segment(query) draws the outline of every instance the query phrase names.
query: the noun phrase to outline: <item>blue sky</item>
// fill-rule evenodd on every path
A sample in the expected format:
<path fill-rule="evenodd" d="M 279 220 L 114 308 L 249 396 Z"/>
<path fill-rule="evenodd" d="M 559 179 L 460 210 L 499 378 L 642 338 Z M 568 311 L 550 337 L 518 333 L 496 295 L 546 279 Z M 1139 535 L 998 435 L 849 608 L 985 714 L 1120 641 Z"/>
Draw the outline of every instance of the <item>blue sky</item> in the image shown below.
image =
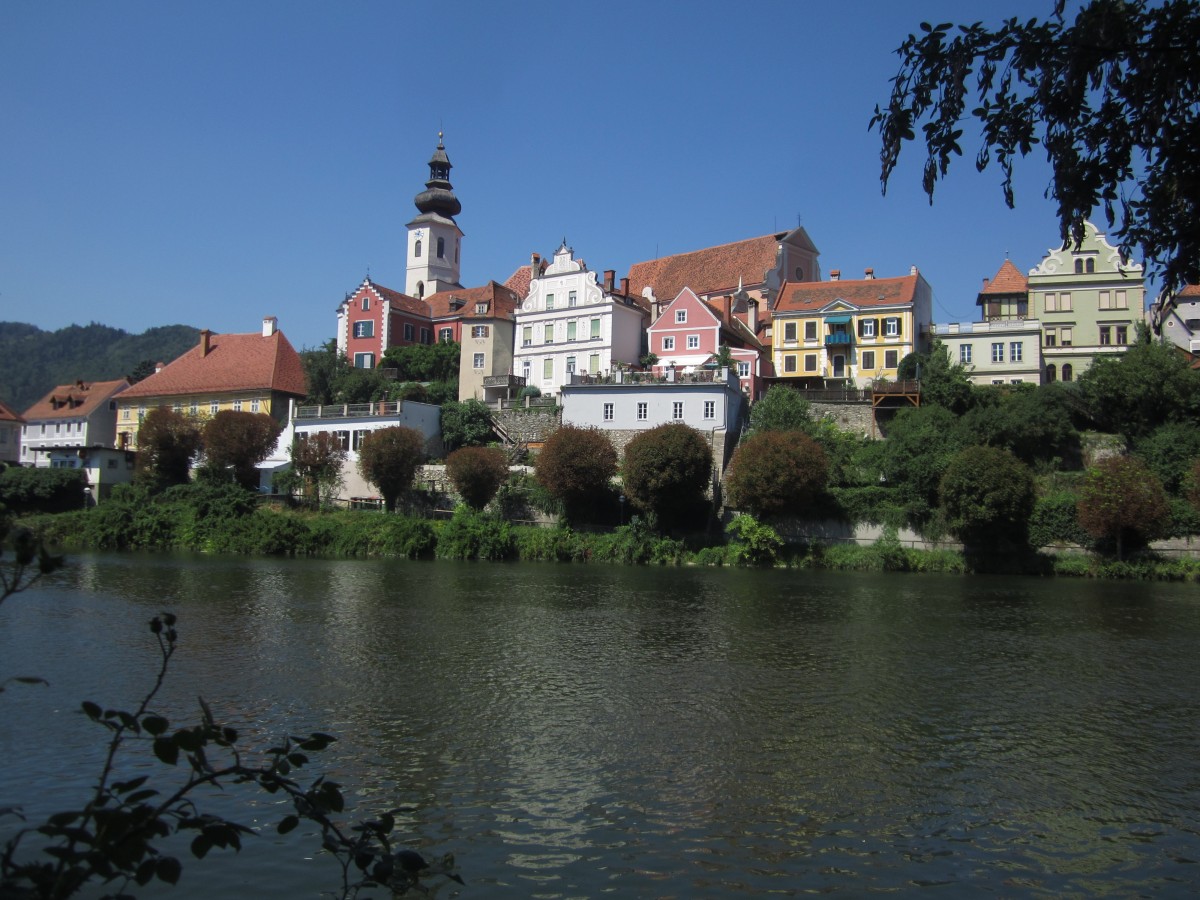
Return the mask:
<path fill-rule="evenodd" d="M 95 2 L 13 0 L 0 5 L 0 316 L 50 329 L 95 321 L 133 331 L 176 322 L 226 332 L 257 330 L 264 315 L 274 315 L 297 348 L 316 346 L 334 335 L 336 306 L 366 275 L 396 290 L 404 287 L 404 230 L 442 127 L 462 212 L 464 285 L 504 280 L 534 252 L 551 254 L 564 236 L 593 270 L 615 269 L 620 277 L 635 262 L 788 229 L 801 221 L 818 248 L 823 273 L 901 275 L 915 263 L 933 286 L 937 321 L 972 321 L 976 293 L 1009 254 L 1023 272 L 1036 265 L 1058 236 L 1054 208 L 1043 196 L 1048 170 L 1039 154 L 1023 162 L 1016 181 L 1017 210 L 1005 208 L 996 171 L 974 172 L 975 141 L 929 205 L 919 186 L 920 155 L 907 153 L 885 198 L 879 192 L 878 138 L 866 125 L 897 67 L 894 49 L 922 20 L 966 21 L 1047 15 L 1053 0 L 1012 0 L 1006 3 L 749 0 L 740 3 L 576 2 L 225 2 Z"/>

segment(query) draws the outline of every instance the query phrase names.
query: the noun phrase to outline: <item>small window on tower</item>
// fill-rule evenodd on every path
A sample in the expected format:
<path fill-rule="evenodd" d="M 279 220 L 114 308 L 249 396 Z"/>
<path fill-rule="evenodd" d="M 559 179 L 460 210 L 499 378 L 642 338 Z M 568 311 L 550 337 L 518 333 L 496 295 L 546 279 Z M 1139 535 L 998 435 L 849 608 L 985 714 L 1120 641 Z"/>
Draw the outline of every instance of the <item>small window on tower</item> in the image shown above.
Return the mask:
<path fill-rule="evenodd" d="M 422 240 L 417 239 L 414 246 L 414 257 L 419 259 L 422 255 Z"/>
<path fill-rule="evenodd" d="M 445 259 L 445 242 L 443 237 L 437 237 L 437 258 L 441 259 Z"/>

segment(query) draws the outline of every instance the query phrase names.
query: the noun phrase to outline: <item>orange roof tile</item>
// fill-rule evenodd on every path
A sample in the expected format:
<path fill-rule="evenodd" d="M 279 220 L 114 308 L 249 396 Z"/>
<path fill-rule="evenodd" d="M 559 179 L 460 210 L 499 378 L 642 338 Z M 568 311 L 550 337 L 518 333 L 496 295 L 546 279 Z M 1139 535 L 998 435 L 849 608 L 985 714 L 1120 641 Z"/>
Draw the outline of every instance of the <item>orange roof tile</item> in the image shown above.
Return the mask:
<path fill-rule="evenodd" d="M 368 280 L 351 296 L 359 296 L 362 288 L 369 286 L 380 298 L 389 303 L 393 307 L 417 316 L 430 318 L 429 308 L 425 301 L 402 293 Z"/>
<path fill-rule="evenodd" d="M 211 393 L 253 390 L 271 390 L 302 397 L 307 393 L 303 365 L 299 355 L 281 331 L 265 337 L 261 333 L 210 335 L 208 354 L 202 354 L 203 341 L 155 374 L 148 377 L 125 392 L 125 398 L 171 396 L 198 393 Z"/>
<path fill-rule="evenodd" d="M 913 302 L 919 275 L 911 274 L 903 277 L 815 282 L 785 283 L 781 288 L 773 312 L 814 312 L 837 300 L 842 300 L 853 306 L 863 308 L 899 305 Z"/>
<path fill-rule="evenodd" d="M 1028 292 L 1028 278 L 1022 274 L 1010 260 L 1006 259 L 996 274 L 983 288 L 980 292 L 979 297 L 990 296 L 1024 294 Z"/>
<path fill-rule="evenodd" d="M 513 291 L 521 298 L 528 296 L 533 276 L 531 265 L 522 265 L 504 282 L 504 286 Z"/>
<path fill-rule="evenodd" d="M 457 317 L 475 317 L 475 307 L 478 302 L 488 303 L 488 311 L 482 315 L 490 317 L 498 314 L 502 317 L 511 313 L 521 301 L 514 291 L 494 281 L 490 281 L 481 287 L 440 291 L 425 298 L 434 319 Z M 454 309 L 453 300 L 462 300 L 462 305 Z"/>
<path fill-rule="evenodd" d="M 634 264 L 629 271 L 629 292 L 639 296 L 648 285 L 660 300 L 674 298 L 685 285 L 700 295 L 735 291 L 740 281 L 747 289 L 762 284 L 766 272 L 775 266 L 778 243 L 787 233 L 783 232 Z"/>
<path fill-rule="evenodd" d="M 26 421 L 85 418 L 115 395 L 122 392 L 129 387 L 129 382 L 124 378 L 116 380 L 99 382 L 90 382 L 78 381 L 72 384 L 58 386 L 24 412 L 23 417 Z"/>
<path fill-rule="evenodd" d="M 0 400 L 0 421 L 9 421 L 19 423 L 24 423 L 23 417 L 18 414 Z"/>

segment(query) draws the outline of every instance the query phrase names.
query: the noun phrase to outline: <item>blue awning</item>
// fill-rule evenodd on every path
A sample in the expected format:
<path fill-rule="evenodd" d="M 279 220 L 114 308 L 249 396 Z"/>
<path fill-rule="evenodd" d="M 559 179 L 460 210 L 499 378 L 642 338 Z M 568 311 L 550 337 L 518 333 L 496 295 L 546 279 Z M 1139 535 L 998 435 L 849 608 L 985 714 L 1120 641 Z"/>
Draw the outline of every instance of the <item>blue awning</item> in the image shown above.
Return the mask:
<path fill-rule="evenodd" d="M 826 323 L 831 324 L 849 324 L 851 320 L 851 315 L 841 315 L 839 316 L 829 316 L 825 318 Z"/>

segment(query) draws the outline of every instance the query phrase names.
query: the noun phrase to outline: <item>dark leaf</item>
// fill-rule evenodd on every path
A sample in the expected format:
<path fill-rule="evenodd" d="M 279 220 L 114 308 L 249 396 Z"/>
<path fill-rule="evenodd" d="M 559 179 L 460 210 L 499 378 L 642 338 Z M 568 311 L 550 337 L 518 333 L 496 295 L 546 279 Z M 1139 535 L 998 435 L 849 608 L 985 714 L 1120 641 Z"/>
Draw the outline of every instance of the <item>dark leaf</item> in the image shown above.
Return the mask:
<path fill-rule="evenodd" d="M 299 817 L 295 815 L 288 815 L 281 820 L 277 827 L 278 833 L 282 835 L 290 832 L 298 826 L 299 822 Z"/>
<path fill-rule="evenodd" d="M 153 746 L 154 753 L 157 758 L 168 765 L 174 765 L 178 762 L 179 748 L 175 741 L 170 738 L 164 737 L 160 737 L 155 739 Z"/>

